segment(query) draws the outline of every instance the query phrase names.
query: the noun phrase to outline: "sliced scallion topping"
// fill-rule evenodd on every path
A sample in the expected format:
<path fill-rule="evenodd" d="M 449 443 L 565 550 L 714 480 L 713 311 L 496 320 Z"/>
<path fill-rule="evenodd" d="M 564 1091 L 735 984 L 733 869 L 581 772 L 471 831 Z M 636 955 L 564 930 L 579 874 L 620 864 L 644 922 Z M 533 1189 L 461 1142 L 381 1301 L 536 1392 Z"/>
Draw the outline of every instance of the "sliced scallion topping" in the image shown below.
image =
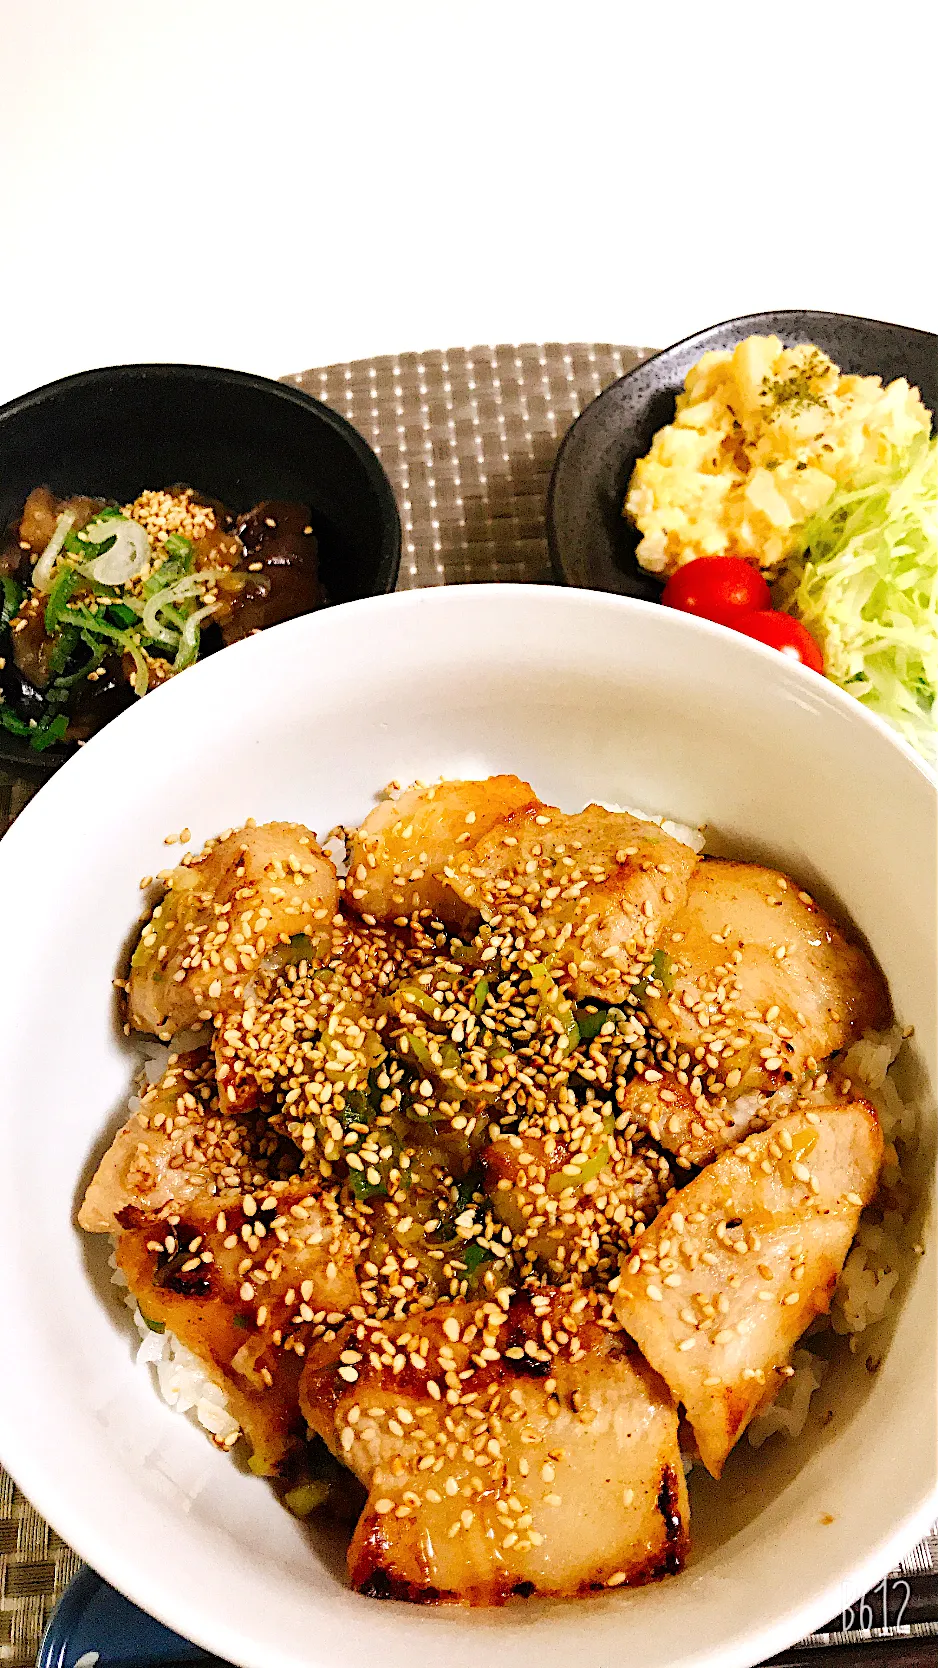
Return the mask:
<path fill-rule="evenodd" d="M 80 578 L 78 571 L 74 566 L 65 566 L 55 577 L 49 593 L 44 616 L 44 623 L 47 634 L 52 635 L 56 629 L 62 614 Z"/>
<path fill-rule="evenodd" d="M 68 727 L 68 717 L 63 713 L 59 713 L 48 721 L 44 722 L 30 732 L 30 747 L 35 751 L 40 752 L 55 744 L 64 740 Z"/>
<path fill-rule="evenodd" d="M 29 723 L 22 719 L 9 708 L 3 704 L 0 708 L 0 725 L 10 733 L 19 737 L 27 737 L 32 733 Z"/>
<path fill-rule="evenodd" d="M 49 588 L 54 567 L 68 535 L 76 519 L 75 512 L 63 512 L 57 519 L 53 534 L 33 570 L 32 579 L 33 588 L 44 594 Z"/>
<path fill-rule="evenodd" d="M 3 575 L 0 578 L 0 630 L 4 629 L 17 612 L 25 594 L 23 589 L 11 576 Z"/>
<path fill-rule="evenodd" d="M 109 585 L 124 585 L 137 576 L 152 559 L 153 552 L 145 530 L 138 522 L 111 514 L 98 517 L 83 530 L 84 540 L 96 546 L 113 539 L 105 551 L 86 564 L 86 570 L 92 578 Z"/>

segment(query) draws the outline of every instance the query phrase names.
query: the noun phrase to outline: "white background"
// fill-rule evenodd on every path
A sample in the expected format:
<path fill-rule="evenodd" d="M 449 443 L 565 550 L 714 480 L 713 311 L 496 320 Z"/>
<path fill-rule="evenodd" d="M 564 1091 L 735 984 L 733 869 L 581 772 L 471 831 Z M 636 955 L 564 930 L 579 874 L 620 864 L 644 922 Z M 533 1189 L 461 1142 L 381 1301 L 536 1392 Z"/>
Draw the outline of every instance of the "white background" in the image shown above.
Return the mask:
<path fill-rule="evenodd" d="M 590 0 L 381 0 L 1 0 L 0 207 L 2 214 L 0 399 L 91 364 L 151 359 L 211 362 L 276 374 L 363 355 L 494 341 L 591 339 L 659 346 L 726 316 L 776 306 L 815 306 L 936 328 L 928 120 L 933 98 L 928 6 L 906 0 L 873 10 L 856 0 L 789 0 L 784 4 Z"/>

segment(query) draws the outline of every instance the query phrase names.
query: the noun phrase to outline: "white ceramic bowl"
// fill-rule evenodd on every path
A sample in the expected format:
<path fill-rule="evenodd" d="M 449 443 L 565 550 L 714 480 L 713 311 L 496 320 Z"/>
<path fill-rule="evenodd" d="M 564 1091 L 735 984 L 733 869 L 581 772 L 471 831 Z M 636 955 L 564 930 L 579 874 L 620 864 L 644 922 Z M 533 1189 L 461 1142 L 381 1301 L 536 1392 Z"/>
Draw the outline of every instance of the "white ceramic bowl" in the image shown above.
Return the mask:
<path fill-rule="evenodd" d="M 786 867 L 857 923 L 881 960 L 921 1063 L 934 1060 L 935 801 L 931 782 L 905 747 L 832 685 L 748 640 L 655 606 L 583 592 L 503 586 L 417 592 L 357 603 L 266 632 L 168 684 L 106 729 L 43 789 L 0 846 L 4 927 L 0 955 L 0 1249 L 4 1289 L 0 1407 L 1 1456 L 34 1504 L 104 1577 L 180 1633 L 247 1668 L 411 1668 L 416 1662 L 475 1668 L 497 1654 L 502 1668 L 596 1668 L 613 1663 L 728 1668 L 757 1662 L 821 1623 L 882 1574 L 927 1526 L 934 1436 L 934 1250 L 919 1263 L 879 1372 L 846 1353 L 824 1389 L 832 1421 L 813 1420 L 798 1443 L 738 1448 L 720 1486 L 693 1480 L 693 1553 L 686 1574 L 649 1588 L 566 1604 L 517 1603 L 500 1612 L 435 1611 L 361 1599 L 343 1586 L 341 1548 L 313 1541 L 267 1490 L 159 1401 L 148 1374 L 135 1368 L 126 1315 L 107 1284 L 106 1247 L 74 1229 L 75 1201 L 128 1092 L 133 1057 L 118 1028 L 111 984 L 139 910 L 138 878 L 168 863 L 164 835 L 188 825 L 195 841 L 247 817 L 300 819 L 318 831 L 360 818 L 389 778 L 515 770 L 562 807 L 606 799 L 709 824 L 718 845 Z"/>

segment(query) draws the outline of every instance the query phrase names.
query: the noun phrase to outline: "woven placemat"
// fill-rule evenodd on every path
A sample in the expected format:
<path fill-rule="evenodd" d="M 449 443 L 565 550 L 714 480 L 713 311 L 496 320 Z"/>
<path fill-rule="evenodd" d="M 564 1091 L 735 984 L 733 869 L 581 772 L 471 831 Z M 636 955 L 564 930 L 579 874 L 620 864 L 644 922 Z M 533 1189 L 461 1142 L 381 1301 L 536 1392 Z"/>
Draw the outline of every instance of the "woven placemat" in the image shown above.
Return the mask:
<path fill-rule="evenodd" d="M 575 417 L 600 391 L 651 354 L 650 349 L 599 344 L 525 344 L 413 353 L 307 371 L 287 379 L 339 411 L 361 432 L 380 457 L 395 487 L 402 519 L 403 545 L 399 589 L 479 581 L 551 582 L 545 534 L 545 498 L 559 441 Z"/>
<path fill-rule="evenodd" d="M 595 395 L 646 357 L 653 350 L 607 344 L 524 344 L 403 354 L 309 370 L 286 379 L 345 415 L 378 453 L 396 491 L 404 531 L 399 589 L 479 581 L 552 582 L 543 520 L 548 481 L 560 439 L 573 420 Z M 76 1555 L 49 1528 L 0 1469 L 0 1665 L 23 1668 L 33 1663 L 46 1619 L 79 1565 Z M 0 775 L 0 833 L 36 790 Z M 935 1536 L 912 1551 L 897 1575 L 902 1579 L 936 1572 Z M 820 1647 L 846 1638 L 846 1634 L 817 1636 Z"/>

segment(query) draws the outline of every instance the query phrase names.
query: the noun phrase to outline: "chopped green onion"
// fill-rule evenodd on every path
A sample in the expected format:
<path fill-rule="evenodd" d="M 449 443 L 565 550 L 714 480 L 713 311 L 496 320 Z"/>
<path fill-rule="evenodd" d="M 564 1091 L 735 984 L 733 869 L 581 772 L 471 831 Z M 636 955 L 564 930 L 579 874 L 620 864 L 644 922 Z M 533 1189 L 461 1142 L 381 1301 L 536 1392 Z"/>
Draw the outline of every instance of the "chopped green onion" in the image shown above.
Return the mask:
<path fill-rule="evenodd" d="M 177 562 L 186 562 L 191 567 L 194 549 L 194 543 L 184 536 L 179 534 L 170 534 L 165 541 L 162 548 L 166 556 Z"/>
<path fill-rule="evenodd" d="M 76 518 L 75 512 L 63 512 L 57 519 L 52 536 L 36 564 L 32 574 L 32 586 L 43 594 L 49 587 L 54 566 Z"/>
<path fill-rule="evenodd" d="M 652 956 L 647 975 L 632 987 L 632 994 L 641 1002 L 648 993 L 650 984 L 653 980 L 666 991 L 672 991 L 674 984 L 674 966 L 665 950 L 657 949 Z"/>
<path fill-rule="evenodd" d="M 527 969 L 534 988 L 541 993 L 537 1017 L 542 1025 L 550 1014 L 559 1020 L 563 1027 L 563 1035 L 557 1040 L 565 1044 L 565 1052 L 569 1052 L 576 1048 L 581 1038 L 572 1004 L 563 995 L 545 964 L 535 964 Z"/>
<path fill-rule="evenodd" d="M 357 1123 L 369 1125 L 372 1115 L 372 1108 L 368 1096 L 365 1091 L 358 1089 L 348 1090 L 345 1097 L 346 1103 L 342 1114 L 341 1121 L 344 1129 L 348 1130 L 351 1125 Z"/>
<path fill-rule="evenodd" d="M 481 1166 L 475 1164 L 456 1186 L 456 1197 L 434 1237 L 437 1242 L 447 1242 L 453 1239 L 456 1233 L 456 1222 L 475 1202 L 478 1196 L 485 1197 L 485 1174 Z"/>
<path fill-rule="evenodd" d="M 143 582 L 143 596 L 148 599 L 155 595 L 168 590 L 182 579 L 189 577 L 192 573 L 194 562 L 193 545 L 181 536 L 171 535 L 164 544 L 163 551 L 168 553 L 157 569 Z"/>
<path fill-rule="evenodd" d="M 425 1071 L 433 1071 L 434 1069 L 429 1047 L 421 1038 L 409 1032 L 407 1036 L 408 1048 L 403 1058 L 407 1059 L 410 1055 Z"/>
<path fill-rule="evenodd" d="M 94 579 L 109 585 L 124 585 L 141 573 L 151 559 L 153 552 L 145 530 L 138 522 L 124 518 L 119 512 L 118 516 L 99 516 L 84 528 L 84 539 L 95 546 L 108 544 L 85 568 Z M 108 531 L 115 528 L 113 535 Z"/>
<path fill-rule="evenodd" d="M 69 531 L 66 535 L 62 547 L 63 552 L 74 556 L 84 561 L 89 555 L 88 546 L 81 533 Z"/>
<path fill-rule="evenodd" d="M 95 614 L 83 605 L 72 607 L 71 614 L 74 623 L 80 626 L 86 639 L 101 636 L 117 641 L 126 653 L 130 654 L 135 663 L 135 674 L 131 685 L 139 698 L 148 692 L 149 686 L 149 670 L 144 656 L 135 638 L 126 631 L 112 625 L 99 614 Z"/>
<path fill-rule="evenodd" d="M 200 634 L 199 625 L 202 620 L 216 612 L 218 604 L 211 604 L 195 611 L 186 621 L 180 640 L 180 644 L 173 665 L 175 673 L 185 669 L 197 660 L 200 646 Z"/>
<path fill-rule="evenodd" d="M 477 945 L 466 945 L 459 943 L 451 943 L 448 952 L 449 959 L 468 967 L 475 967 L 479 963 L 481 952 Z"/>
<path fill-rule="evenodd" d="M 478 1015 L 482 1013 L 488 996 L 490 987 L 488 981 L 483 977 L 477 981 L 474 989 L 471 1006 Z"/>
<path fill-rule="evenodd" d="M 418 1010 L 428 1017 L 433 1018 L 440 1013 L 442 1003 L 421 986 L 411 981 L 406 981 L 397 987 L 393 994 L 410 1008 Z"/>
<path fill-rule="evenodd" d="M 574 1012 L 581 1040 L 590 1041 L 597 1037 L 606 1021 L 608 1016 L 606 1011 L 591 1012 L 584 1008 L 575 1008 Z"/>
<path fill-rule="evenodd" d="M 74 626 L 64 625 L 56 635 L 49 656 L 50 668 L 54 674 L 62 674 L 80 640 L 80 634 Z M 74 676 L 70 679 L 57 681 L 60 687 L 70 687 L 71 682 L 78 680 Z"/>
<path fill-rule="evenodd" d="M 8 706 L 2 705 L 0 709 L 0 724 L 10 733 L 19 737 L 28 737 L 32 732 L 28 722 L 20 718 Z"/>
<path fill-rule="evenodd" d="M 494 1260 L 494 1253 L 488 1248 L 475 1241 L 468 1248 L 463 1256 L 459 1259 L 463 1265 L 467 1276 L 473 1276 L 483 1262 Z"/>
<path fill-rule="evenodd" d="M 382 1180 L 376 1184 L 371 1183 L 364 1171 L 351 1170 L 349 1177 L 351 1188 L 356 1198 L 360 1200 L 367 1200 L 377 1195 L 387 1196 L 387 1188 Z"/>
<path fill-rule="evenodd" d="M 24 589 L 11 576 L 3 575 L 0 579 L 0 622 L 0 630 L 6 627 L 9 622 L 17 612 L 25 594 Z"/>
<path fill-rule="evenodd" d="M 57 635 L 50 658 L 53 671 L 60 672 L 52 688 L 69 689 L 87 677 L 101 664 L 105 651 L 105 645 L 88 640 L 83 633 L 76 633 L 72 627 L 66 627 Z M 90 656 L 83 664 L 71 673 L 65 674 L 63 670 L 80 641 L 90 652 Z"/>
<path fill-rule="evenodd" d="M 83 635 L 88 633 L 91 637 L 102 636 L 115 640 L 124 647 L 128 647 L 126 631 L 110 624 L 102 613 L 94 613 L 83 602 L 73 605 L 70 611 L 72 622 L 81 628 Z"/>
<path fill-rule="evenodd" d="M 153 1320 L 138 1306 L 138 1312 L 149 1330 L 155 1333 L 160 1334 L 165 1333 L 166 1327 L 165 1322 Z"/>
<path fill-rule="evenodd" d="M 560 1194 L 572 1188 L 580 1188 L 600 1174 L 608 1163 L 612 1154 L 612 1145 L 609 1139 L 605 1136 L 596 1152 L 585 1160 L 579 1167 L 576 1175 L 565 1174 L 563 1170 L 555 1172 L 547 1179 L 547 1191 L 552 1194 Z M 610 1117 L 604 1119 L 604 1128 L 611 1136 L 613 1128 L 613 1121 Z"/>
<path fill-rule="evenodd" d="M 169 632 L 159 621 L 159 615 L 166 602 L 166 592 L 160 589 L 148 597 L 143 611 L 142 622 L 144 632 L 148 639 L 175 650 L 178 646 L 178 636 Z"/>
<path fill-rule="evenodd" d="M 149 690 L 149 669 L 145 658 L 139 647 L 132 640 L 128 640 L 127 649 L 134 661 L 135 669 L 132 685 L 135 694 L 141 699 Z"/>
<path fill-rule="evenodd" d="M 40 752 L 64 739 L 68 726 L 68 717 L 64 714 L 58 714 L 49 722 L 41 724 L 30 733 L 30 747 L 35 751 Z"/>
<path fill-rule="evenodd" d="M 47 634 L 52 635 L 81 576 L 75 566 L 67 566 L 56 576 L 49 593 L 44 615 L 44 623 Z"/>
<path fill-rule="evenodd" d="M 126 629 L 137 624 L 140 617 L 135 610 L 122 603 L 110 606 L 107 611 L 108 620 L 122 628 Z"/>
<path fill-rule="evenodd" d="M 330 1483 L 323 1479 L 316 1479 L 300 1485 L 286 1493 L 283 1497 L 284 1503 L 294 1516 L 303 1518 L 309 1515 L 327 1500 L 330 1490 Z"/>

